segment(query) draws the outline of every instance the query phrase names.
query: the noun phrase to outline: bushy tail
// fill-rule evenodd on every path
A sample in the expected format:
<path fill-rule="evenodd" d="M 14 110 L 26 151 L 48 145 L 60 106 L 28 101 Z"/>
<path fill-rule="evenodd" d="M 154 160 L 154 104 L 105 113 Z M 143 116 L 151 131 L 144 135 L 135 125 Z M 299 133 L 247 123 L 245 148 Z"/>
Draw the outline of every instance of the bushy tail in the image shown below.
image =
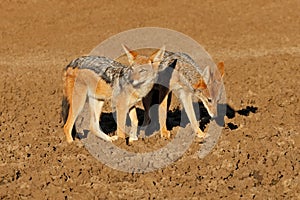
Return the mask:
<path fill-rule="evenodd" d="M 62 102 L 61 106 L 62 104 L 61 116 L 63 120 L 63 125 L 65 125 L 67 121 L 69 114 L 70 104 L 68 99 L 66 95 L 66 91 L 65 91 L 68 86 L 68 82 L 66 80 L 67 73 L 66 72 L 67 67 L 70 67 L 68 66 L 67 66 L 63 73 L 63 85 L 64 83 L 63 88 L 64 86 L 63 93 Z M 75 123 L 72 129 L 72 133 L 73 139 L 76 135 L 76 130 Z"/>
<path fill-rule="evenodd" d="M 69 111 L 70 105 L 66 96 L 63 96 L 62 101 L 62 109 L 61 114 L 64 124 L 64 126 L 67 120 Z"/>
<path fill-rule="evenodd" d="M 62 75 L 63 85 L 63 93 L 62 102 L 61 106 L 62 104 L 61 116 L 63 121 L 63 125 L 65 125 L 68 118 L 69 110 L 70 106 L 70 102 L 69 104 L 68 99 L 66 94 L 67 84 L 68 84 L 67 81 L 67 69 L 69 65 L 63 70 L 63 77 Z"/>

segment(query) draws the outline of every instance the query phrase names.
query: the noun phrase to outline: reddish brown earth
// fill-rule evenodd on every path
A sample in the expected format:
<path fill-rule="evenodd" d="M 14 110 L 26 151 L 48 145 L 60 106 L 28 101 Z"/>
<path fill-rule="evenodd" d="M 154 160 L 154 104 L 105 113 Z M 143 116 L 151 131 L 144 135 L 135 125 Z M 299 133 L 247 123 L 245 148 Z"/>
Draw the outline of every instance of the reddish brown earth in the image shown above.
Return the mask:
<path fill-rule="evenodd" d="M 300 67 L 300 21 L 299 12 L 300 4 L 299 0 L 285 1 L 201 1 L 147 1 L 101 1 L 68 1 L 2 0 L 0 6 L 0 141 L 0 199 L 195 199 L 299 199 L 300 194 L 299 161 L 300 149 L 299 121 L 300 117 L 299 99 Z M 78 139 L 71 145 L 67 144 L 61 127 L 60 110 L 62 91 L 62 83 L 61 76 L 63 67 L 74 58 L 87 53 L 102 41 L 113 35 L 125 30 L 147 26 L 163 27 L 179 31 L 188 35 L 204 46 L 216 62 L 221 60 L 225 61 L 226 73 L 224 80 L 229 105 L 236 110 L 246 109 L 248 105 L 257 108 L 257 113 L 250 112 L 248 116 L 237 114 L 233 119 L 225 118 L 225 127 L 216 147 L 202 160 L 193 155 L 199 150 L 199 141 L 195 140 L 183 157 L 165 168 L 145 174 L 132 174 L 114 170 L 101 163 L 89 154 Z M 146 141 L 140 140 L 131 146 L 121 145 L 133 150 L 144 149 Z M 167 142 L 157 137 L 147 141 L 151 144 L 164 144 Z"/>

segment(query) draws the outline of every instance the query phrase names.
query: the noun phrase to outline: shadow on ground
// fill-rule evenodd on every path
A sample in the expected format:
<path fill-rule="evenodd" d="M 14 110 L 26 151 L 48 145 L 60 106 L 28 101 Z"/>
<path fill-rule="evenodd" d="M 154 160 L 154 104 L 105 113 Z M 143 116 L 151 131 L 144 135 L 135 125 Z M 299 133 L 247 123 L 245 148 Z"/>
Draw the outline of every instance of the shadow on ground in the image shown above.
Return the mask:
<path fill-rule="evenodd" d="M 225 126 L 224 120 L 225 116 L 231 119 L 235 118 L 237 114 L 244 116 L 249 116 L 250 113 L 256 113 L 259 108 L 252 106 L 247 106 L 240 110 L 234 110 L 230 105 L 226 104 L 218 104 L 218 110 L 222 110 L 224 114 L 212 119 L 209 115 L 202 102 L 193 105 L 198 107 L 200 111 L 197 116 L 201 130 L 204 130 L 211 120 L 215 120 L 219 126 Z M 174 127 L 178 126 L 185 127 L 189 122 L 186 114 L 184 110 L 179 110 L 181 109 L 177 108 L 171 111 L 168 111 L 167 116 L 167 126 L 168 130 L 172 130 Z M 108 113 L 102 113 L 100 119 L 100 126 L 103 131 L 108 134 L 115 132 L 117 128 L 115 117 L 115 113 L 110 112 Z M 137 112 L 139 123 L 139 129 L 145 130 L 146 136 L 150 136 L 159 130 L 158 120 L 151 120 L 150 124 L 146 127 L 142 127 L 144 119 L 144 110 L 137 108 Z M 238 128 L 238 126 L 231 122 L 226 124 L 229 129 L 233 130 Z M 127 125 L 131 126 L 130 125 L 130 121 L 127 119 Z"/>

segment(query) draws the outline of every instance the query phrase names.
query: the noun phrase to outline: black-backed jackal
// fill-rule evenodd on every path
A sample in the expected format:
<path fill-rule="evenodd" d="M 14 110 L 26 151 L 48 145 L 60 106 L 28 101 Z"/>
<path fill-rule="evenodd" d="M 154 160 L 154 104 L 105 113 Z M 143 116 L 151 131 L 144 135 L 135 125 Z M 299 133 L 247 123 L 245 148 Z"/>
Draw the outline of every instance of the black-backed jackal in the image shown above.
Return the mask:
<path fill-rule="evenodd" d="M 99 56 L 85 56 L 75 59 L 65 68 L 63 77 L 64 81 L 64 86 L 62 106 L 62 113 L 64 121 L 64 132 L 68 143 L 73 142 L 72 133 L 74 129 L 74 124 L 76 119 L 83 107 L 87 98 L 90 106 L 90 131 L 97 136 L 105 140 L 110 141 L 120 138 L 125 138 L 125 134 L 126 118 L 129 111 L 132 127 L 130 135 L 130 140 L 136 140 L 137 125 L 138 121 L 134 106 L 135 104 L 148 94 L 156 80 L 158 71 L 161 70 L 160 66 L 160 62 L 163 58 L 164 52 L 164 47 L 158 50 L 148 57 L 140 55 L 124 46 L 130 65 L 129 67 L 108 58 Z M 107 135 L 100 129 L 99 120 L 104 101 L 112 99 L 112 106 L 116 109 L 117 117 L 117 135 L 111 137 Z"/>
<path fill-rule="evenodd" d="M 159 72 L 157 82 L 149 94 L 143 99 L 143 103 L 145 110 L 144 125 L 149 124 L 150 120 L 149 111 L 155 90 L 158 91 L 159 97 L 159 107 L 158 112 L 161 137 L 169 138 L 170 134 L 166 126 L 168 94 L 172 91 L 180 100 L 191 123 L 192 128 L 199 138 L 203 138 L 205 135 L 199 127 L 193 106 L 193 101 L 195 98 L 202 101 L 210 116 L 215 118 L 217 115 L 217 107 L 220 96 L 220 92 L 222 85 L 222 78 L 224 74 L 224 63 L 220 62 L 217 66 L 217 70 L 213 70 L 208 66 L 203 70 L 201 70 L 191 57 L 184 53 L 175 53 L 166 51 L 163 60 L 160 64 L 169 65 L 165 63 L 175 59 L 177 60 L 175 70 L 167 82 L 165 80 L 165 71 Z"/>

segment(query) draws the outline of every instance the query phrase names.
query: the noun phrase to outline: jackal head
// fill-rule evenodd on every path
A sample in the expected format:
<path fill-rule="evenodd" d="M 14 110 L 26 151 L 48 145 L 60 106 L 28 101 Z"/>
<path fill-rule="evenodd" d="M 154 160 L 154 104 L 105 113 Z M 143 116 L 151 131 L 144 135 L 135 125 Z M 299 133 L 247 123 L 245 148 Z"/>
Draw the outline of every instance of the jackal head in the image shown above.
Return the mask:
<path fill-rule="evenodd" d="M 144 89 L 149 91 L 152 87 L 157 77 L 158 71 L 160 70 L 159 67 L 160 62 L 162 61 L 164 56 L 165 49 L 164 45 L 161 49 L 157 50 L 150 55 L 152 56 L 146 56 L 138 54 L 136 51 L 131 50 L 127 47 L 124 44 L 123 47 L 127 56 L 130 67 L 132 69 L 130 73 L 128 78 L 131 83 L 135 88 L 146 87 L 151 87 L 150 89 L 146 88 Z"/>
<path fill-rule="evenodd" d="M 210 116 L 212 117 L 216 117 L 218 113 L 217 108 L 219 99 L 220 99 L 222 83 L 222 78 L 224 75 L 225 69 L 224 64 L 225 63 L 221 62 L 217 64 L 217 69 L 213 71 L 209 66 L 206 67 L 203 72 L 203 78 L 193 87 L 199 89 L 196 95 L 197 97 L 201 99 Z"/>

